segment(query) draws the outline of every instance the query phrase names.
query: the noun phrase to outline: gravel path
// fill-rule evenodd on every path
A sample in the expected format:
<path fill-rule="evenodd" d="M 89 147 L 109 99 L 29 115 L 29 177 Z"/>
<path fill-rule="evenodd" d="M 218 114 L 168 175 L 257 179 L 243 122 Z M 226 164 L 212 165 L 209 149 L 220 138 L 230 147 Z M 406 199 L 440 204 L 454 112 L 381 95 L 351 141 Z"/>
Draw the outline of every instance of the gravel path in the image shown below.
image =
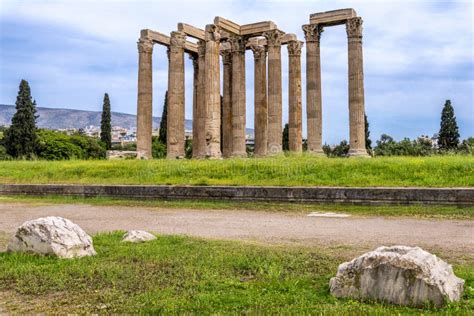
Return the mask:
<path fill-rule="evenodd" d="M 474 254 L 474 221 L 462 220 L 436 220 L 397 218 L 365 217 L 332 218 L 310 217 L 300 214 L 257 211 L 227 210 L 204 210 L 170 209 L 135 207 L 78 205 L 77 204 L 37 206 L 25 204 L 7 204 L 0 204 L 0 232 L 11 234 L 24 221 L 44 216 L 63 216 L 78 224 L 89 233 L 118 230 L 140 229 L 163 234 L 182 234 L 207 238 L 241 240 L 248 240 L 272 243 L 290 243 L 300 245 L 346 245 L 366 248 L 394 244 L 417 245 L 425 248 L 466 254 Z"/>

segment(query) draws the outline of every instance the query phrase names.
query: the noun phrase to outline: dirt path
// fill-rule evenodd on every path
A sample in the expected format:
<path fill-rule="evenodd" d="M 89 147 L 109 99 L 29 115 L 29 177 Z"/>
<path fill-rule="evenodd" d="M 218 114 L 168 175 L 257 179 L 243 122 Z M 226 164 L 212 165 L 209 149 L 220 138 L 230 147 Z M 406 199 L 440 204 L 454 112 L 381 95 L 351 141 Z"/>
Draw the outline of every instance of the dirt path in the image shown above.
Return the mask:
<path fill-rule="evenodd" d="M 182 234 L 207 238 L 249 240 L 276 243 L 292 243 L 302 245 L 340 245 L 355 246 L 367 248 L 394 244 L 417 245 L 430 250 L 440 250 L 465 254 L 474 254 L 474 221 L 442 220 L 430 220 L 372 217 L 324 218 L 296 214 L 256 211 L 166 209 L 135 207 L 76 205 L 57 205 L 37 206 L 25 204 L 0 204 L 0 233 L 12 234 L 18 226 L 27 220 L 50 215 L 63 216 L 78 224 L 89 233 L 118 230 L 140 229 L 163 234 Z"/>

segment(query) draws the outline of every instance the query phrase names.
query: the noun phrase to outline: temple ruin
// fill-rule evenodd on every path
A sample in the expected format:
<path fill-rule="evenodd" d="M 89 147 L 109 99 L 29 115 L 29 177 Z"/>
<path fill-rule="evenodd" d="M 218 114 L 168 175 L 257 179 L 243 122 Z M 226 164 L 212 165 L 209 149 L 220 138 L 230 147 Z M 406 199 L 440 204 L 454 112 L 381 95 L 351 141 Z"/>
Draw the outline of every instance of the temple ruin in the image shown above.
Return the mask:
<path fill-rule="evenodd" d="M 280 30 L 274 22 L 268 21 L 242 25 L 217 16 L 212 23 L 201 29 L 181 22 L 169 36 L 148 29 L 142 30 L 138 43 L 139 60 L 137 116 L 137 151 L 140 158 L 152 158 L 152 62 L 153 44 L 166 45 L 169 60 L 168 73 L 167 158 L 173 159 L 185 157 L 185 52 L 192 59 L 194 68 L 193 85 L 193 158 L 247 157 L 246 148 L 246 123 L 245 50 L 252 50 L 254 58 L 254 149 L 256 158 L 282 153 L 282 44 L 287 46 L 289 62 L 288 70 L 289 151 L 302 152 L 302 102 L 301 79 L 301 54 L 304 43 L 293 34 Z M 345 24 L 348 40 L 349 119 L 350 123 L 350 156 L 368 156 L 365 147 L 363 62 L 362 47 L 362 20 L 352 8 L 311 14 L 308 24 L 302 25 L 306 42 L 306 71 L 307 137 L 308 151 L 315 154 L 322 154 L 322 114 L 320 40 L 323 29 L 330 26 Z M 223 105 L 221 114 L 221 60 L 223 69 Z M 196 39 L 198 44 L 187 41 L 187 36 Z"/>

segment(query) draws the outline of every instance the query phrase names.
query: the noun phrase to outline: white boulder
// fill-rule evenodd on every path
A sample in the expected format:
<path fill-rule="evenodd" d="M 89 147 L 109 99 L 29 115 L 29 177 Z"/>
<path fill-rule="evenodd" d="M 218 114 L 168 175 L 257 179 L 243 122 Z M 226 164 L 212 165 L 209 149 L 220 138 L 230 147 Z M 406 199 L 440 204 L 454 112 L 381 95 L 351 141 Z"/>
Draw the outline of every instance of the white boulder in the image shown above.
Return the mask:
<path fill-rule="evenodd" d="M 52 255 L 61 258 L 72 258 L 95 255 L 96 253 L 93 247 L 92 238 L 87 234 L 77 225 L 65 218 L 51 216 L 51 217 L 40 218 L 23 223 L 18 229 L 8 245 L 7 251 L 12 252 L 28 252 L 46 255 Z"/>
<path fill-rule="evenodd" d="M 401 305 L 420 306 L 427 302 L 440 306 L 447 302 L 460 300 L 463 290 L 464 281 L 454 275 L 451 265 L 418 247 L 394 246 L 392 247 L 380 247 L 353 260 L 340 265 L 336 276 L 330 280 L 330 291 L 332 295 L 341 298 L 372 299 Z"/>
<path fill-rule="evenodd" d="M 135 230 L 130 230 L 132 231 L 128 231 L 124 236 L 123 235 L 122 242 L 130 242 L 135 243 L 144 242 L 156 239 L 156 238 L 157 237 L 152 234 L 145 231 Z"/>

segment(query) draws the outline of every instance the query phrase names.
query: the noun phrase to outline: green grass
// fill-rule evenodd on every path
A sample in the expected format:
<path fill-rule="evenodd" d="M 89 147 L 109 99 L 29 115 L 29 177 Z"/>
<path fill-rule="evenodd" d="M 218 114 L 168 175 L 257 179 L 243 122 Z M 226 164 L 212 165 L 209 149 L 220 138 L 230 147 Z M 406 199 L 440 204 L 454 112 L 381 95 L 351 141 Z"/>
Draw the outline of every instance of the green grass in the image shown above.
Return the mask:
<path fill-rule="evenodd" d="M 345 249 L 316 249 L 272 247 L 260 246 L 238 242 L 208 241 L 189 237 L 159 236 L 157 240 L 148 243 L 131 245 L 120 243 L 122 232 L 116 232 L 111 234 L 101 234 L 93 237 L 98 256 L 71 260 L 66 260 L 23 254 L 0 253 L 0 292 L 11 312 L 82 313 L 107 313 L 224 314 L 285 314 L 292 315 L 313 314 L 352 315 L 419 314 L 471 314 L 474 307 L 474 266 L 470 264 L 454 265 L 455 273 L 466 281 L 466 290 L 461 302 L 439 309 L 427 306 L 423 309 L 407 308 L 372 302 L 358 302 L 350 300 L 337 300 L 329 294 L 328 284 L 330 277 L 335 274 L 338 264 L 348 259 L 342 255 Z"/>
<path fill-rule="evenodd" d="M 279 157 L 260 159 L 196 160 L 162 160 L 140 161 L 136 160 L 114 161 L 0 161 L 0 183 L 67 183 L 90 184 L 174 184 L 197 185 L 258 185 L 293 186 L 395 186 L 450 187 L 474 187 L 474 156 L 402 157 L 393 157 L 366 159 L 335 159 L 320 158 L 303 155 L 301 156 Z"/>
<path fill-rule="evenodd" d="M 438 205 L 360 205 L 338 204 L 310 204 L 294 203 L 260 202 L 224 201 L 202 200 L 144 200 L 101 197 L 88 198 L 61 196 L 32 197 L 26 196 L 0 196 L 0 203 L 27 203 L 40 205 L 55 204 L 83 204 L 113 206 L 142 207 L 161 209 L 193 209 L 216 210 L 243 210 L 298 213 L 306 213 L 318 211 L 327 212 L 340 212 L 360 216 L 412 217 L 417 218 L 458 219 L 474 220 L 474 206 L 466 207 L 448 205 L 444 206 Z"/>

